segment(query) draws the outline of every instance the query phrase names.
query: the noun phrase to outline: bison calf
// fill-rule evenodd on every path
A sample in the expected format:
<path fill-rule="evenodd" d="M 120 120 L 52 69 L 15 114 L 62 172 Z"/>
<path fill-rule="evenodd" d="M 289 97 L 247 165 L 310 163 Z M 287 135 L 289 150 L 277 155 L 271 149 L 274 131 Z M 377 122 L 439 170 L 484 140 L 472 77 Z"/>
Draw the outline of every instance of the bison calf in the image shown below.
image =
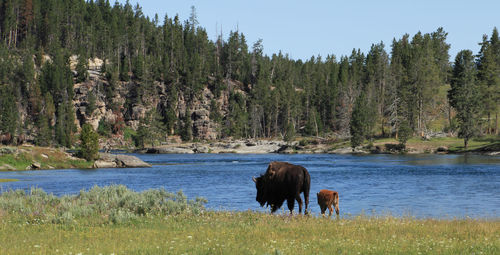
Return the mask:
<path fill-rule="evenodd" d="M 317 194 L 317 198 L 319 206 L 320 206 L 322 215 L 324 216 L 327 208 L 329 209 L 329 218 L 332 214 L 333 210 L 332 206 L 334 204 L 337 217 L 339 216 L 339 197 L 338 192 L 325 189 L 321 189 Z"/>

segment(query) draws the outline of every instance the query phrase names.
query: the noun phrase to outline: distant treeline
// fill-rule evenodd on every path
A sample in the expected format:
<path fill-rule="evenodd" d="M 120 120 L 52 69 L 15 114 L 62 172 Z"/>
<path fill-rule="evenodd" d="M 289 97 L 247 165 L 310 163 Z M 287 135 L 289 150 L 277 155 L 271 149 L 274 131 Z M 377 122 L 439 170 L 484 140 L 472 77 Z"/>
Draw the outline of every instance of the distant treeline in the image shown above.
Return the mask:
<path fill-rule="evenodd" d="M 135 83 L 134 95 L 129 95 L 122 111 L 140 102 L 144 95 L 157 96 L 153 83 L 158 82 L 166 84 L 168 89 L 168 105 L 166 109 L 158 109 L 162 126 L 181 134 L 192 127 L 175 115 L 176 101 L 180 94 L 190 103 L 207 86 L 218 97 L 224 90 L 229 92 L 229 104 L 225 115 L 212 114 L 211 119 L 220 125 L 220 137 L 281 137 L 289 139 L 297 135 L 321 136 L 334 133 L 342 136 L 355 135 L 362 138 L 374 136 L 397 136 L 400 130 L 409 130 L 414 134 L 422 134 L 433 129 L 431 122 L 443 119 L 440 131 L 457 131 L 462 137 L 464 120 L 473 120 L 472 134 L 497 132 L 500 83 L 500 45 L 498 32 L 495 27 L 490 37 L 482 37 L 480 52 L 474 55 L 469 51 L 460 52 L 454 64 L 450 63 L 449 46 L 446 42 L 447 34 L 441 27 L 431 33 L 407 35 L 392 41 L 390 53 L 386 52 L 384 43 L 373 44 L 368 54 L 355 49 L 350 56 L 314 56 L 307 60 L 294 60 L 280 52 L 269 56 L 263 54 L 262 39 L 249 46 L 243 33 L 233 30 L 225 41 L 221 34 L 216 41 L 209 40 L 205 29 L 199 26 L 194 6 L 189 20 L 181 21 L 178 16 L 165 16 L 163 24 L 159 24 L 158 15 L 151 19 L 144 15 L 139 5 L 133 7 L 128 3 L 111 5 L 108 0 L 0 0 L 0 132 L 3 143 L 12 143 L 26 133 L 35 133 L 37 143 L 72 146 L 76 130 L 74 124 L 73 83 L 87 80 L 87 59 L 93 57 L 105 60 L 103 71 L 109 84 L 105 89 L 107 98 L 113 98 L 118 83 L 131 82 Z M 69 55 L 78 55 L 77 76 L 71 72 L 68 61 Z M 231 80 L 241 82 L 244 93 L 237 93 L 228 85 Z M 44 61 L 44 55 L 50 56 L 52 61 Z M 464 87 L 476 92 L 463 92 Z M 462 106 L 465 101 L 475 105 Z M 468 112 L 461 118 L 462 111 Z"/>

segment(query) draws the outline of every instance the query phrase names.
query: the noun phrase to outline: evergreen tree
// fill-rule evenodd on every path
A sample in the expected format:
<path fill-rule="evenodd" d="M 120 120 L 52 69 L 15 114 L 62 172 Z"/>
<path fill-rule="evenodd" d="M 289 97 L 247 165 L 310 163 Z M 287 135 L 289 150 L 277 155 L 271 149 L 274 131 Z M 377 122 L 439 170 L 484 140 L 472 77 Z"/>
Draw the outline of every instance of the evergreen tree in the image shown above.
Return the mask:
<path fill-rule="evenodd" d="M 90 161 L 94 160 L 98 158 L 99 143 L 98 138 L 99 138 L 98 134 L 94 130 L 91 125 L 87 124 L 84 124 L 80 135 L 81 145 L 80 152 L 80 156 L 88 161 Z"/>
<path fill-rule="evenodd" d="M 399 142 L 402 147 L 402 149 L 404 149 L 406 148 L 406 144 L 407 142 L 412 136 L 413 131 L 406 120 L 403 120 L 400 124 L 399 126 L 398 133 L 399 134 L 398 139 Z"/>
<path fill-rule="evenodd" d="M 17 131 L 19 117 L 15 97 L 12 88 L 8 85 L 0 85 L 0 110 L 1 108 L 0 117 L 0 134 L 7 134 L 10 139 L 6 142 L 12 143 L 16 134 L 16 129 Z"/>
<path fill-rule="evenodd" d="M 38 146 L 50 146 L 52 143 L 52 131 L 50 127 L 48 117 L 44 114 L 42 114 L 38 120 L 37 123 L 38 131 L 37 135 L 35 139 L 35 144 Z"/>
<path fill-rule="evenodd" d="M 88 116 L 92 116 L 92 113 L 97 109 L 96 102 L 96 98 L 94 90 L 90 91 L 89 91 L 87 95 L 87 101 L 88 103 L 86 108 L 85 111 Z"/>
<path fill-rule="evenodd" d="M 363 92 L 357 99 L 354 106 L 350 123 L 351 145 L 353 149 L 358 146 L 361 145 L 370 131 L 369 129 L 370 125 L 369 124 L 370 118 L 368 109 L 366 96 Z"/>
<path fill-rule="evenodd" d="M 467 150 L 469 139 L 477 134 L 480 106 L 478 85 L 476 79 L 476 70 L 474 62 L 474 58 L 471 51 L 467 50 L 462 50 L 456 56 L 452 74 L 451 89 L 448 94 L 450 105 L 456 109 L 459 128 L 459 137 L 464 139 L 464 146 Z"/>
<path fill-rule="evenodd" d="M 87 60 L 86 56 L 83 52 L 83 49 L 78 57 L 76 68 L 77 75 L 76 79 L 76 83 L 80 83 L 88 80 L 89 75 L 87 70 L 88 70 L 87 64 Z"/>

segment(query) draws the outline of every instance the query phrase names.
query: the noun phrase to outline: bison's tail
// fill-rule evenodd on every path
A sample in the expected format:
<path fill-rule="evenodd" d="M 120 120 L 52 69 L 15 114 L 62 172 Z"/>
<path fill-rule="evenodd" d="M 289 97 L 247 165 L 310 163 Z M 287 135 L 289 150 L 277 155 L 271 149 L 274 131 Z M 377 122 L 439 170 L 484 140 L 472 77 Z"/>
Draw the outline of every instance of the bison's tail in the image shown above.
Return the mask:
<path fill-rule="evenodd" d="M 303 168 L 304 174 L 304 179 L 303 188 L 305 204 L 305 214 L 307 213 L 309 201 L 310 183 L 310 176 L 308 172 L 305 168 Z"/>
<path fill-rule="evenodd" d="M 335 210 L 338 218 L 339 212 L 339 197 L 338 192 L 335 192 L 334 195 L 334 202 Z"/>

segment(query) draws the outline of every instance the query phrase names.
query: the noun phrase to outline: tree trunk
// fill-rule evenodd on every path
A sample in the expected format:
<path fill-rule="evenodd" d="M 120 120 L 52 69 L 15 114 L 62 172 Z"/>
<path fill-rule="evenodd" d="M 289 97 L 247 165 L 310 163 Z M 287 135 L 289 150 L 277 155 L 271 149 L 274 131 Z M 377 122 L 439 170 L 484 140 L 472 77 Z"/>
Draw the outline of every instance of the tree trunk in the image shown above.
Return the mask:
<path fill-rule="evenodd" d="M 498 112 L 494 115 L 496 115 L 495 119 L 496 118 L 495 130 L 495 134 L 498 135 L 499 134 L 498 131 Z"/>
<path fill-rule="evenodd" d="M 491 134 L 491 114 L 492 113 L 488 112 L 487 117 L 487 124 L 488 122 L 487 126 L 487 130 L 486 132 L 488 135 Z"/>
<path fill-rule="evenodd" d="M 467 149 L 468 147 L 468 141 L 469 139 L 468 138 L 464 138 L 464 148 Z"/>

